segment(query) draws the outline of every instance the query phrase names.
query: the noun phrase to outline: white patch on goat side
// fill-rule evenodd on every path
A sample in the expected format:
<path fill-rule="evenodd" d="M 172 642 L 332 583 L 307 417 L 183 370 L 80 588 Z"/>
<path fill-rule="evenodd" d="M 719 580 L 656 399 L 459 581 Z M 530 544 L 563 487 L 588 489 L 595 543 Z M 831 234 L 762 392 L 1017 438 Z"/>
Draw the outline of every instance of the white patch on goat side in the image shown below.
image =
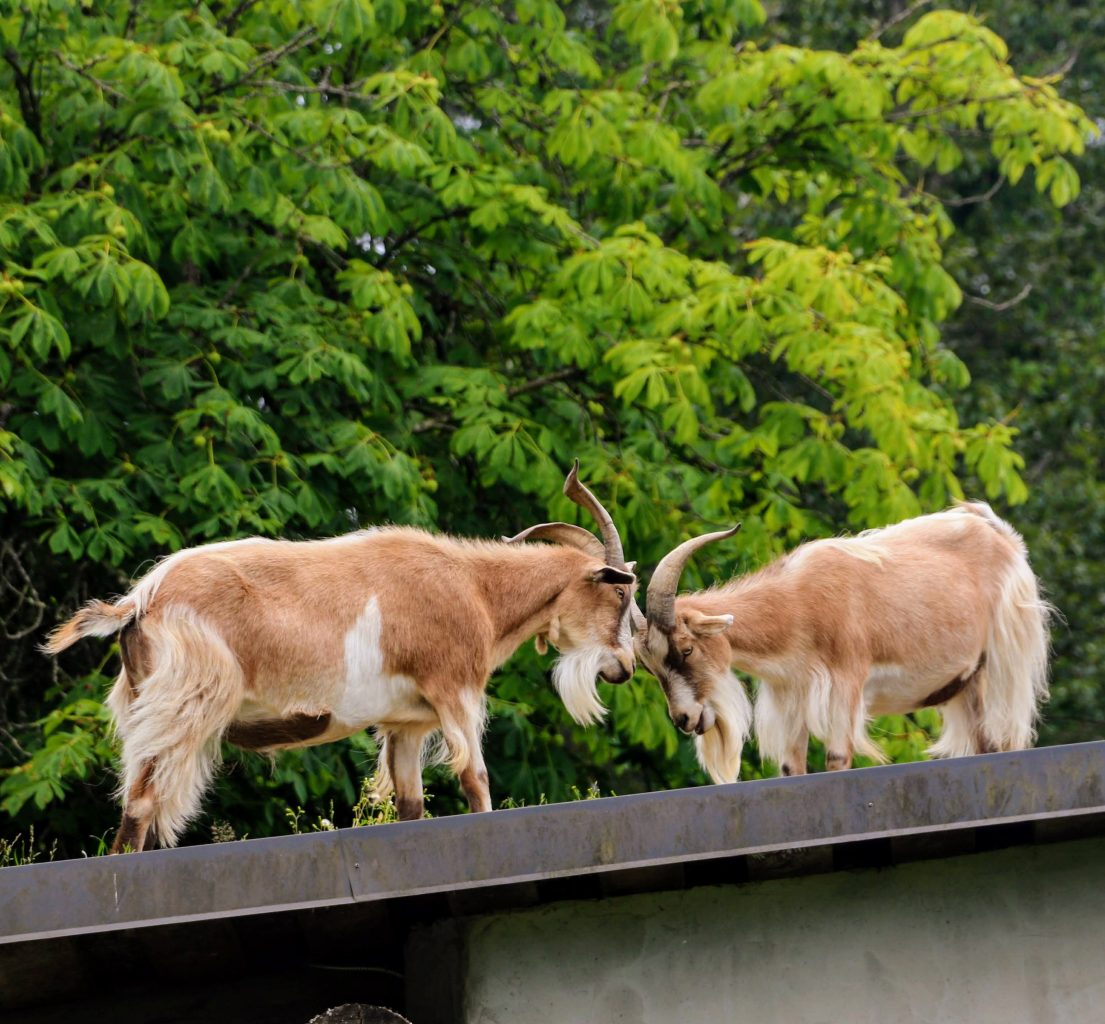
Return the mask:
<path fill-rule="evenodd" d="M 576 648 L 561 655 L 552 670 L 553 683 L 568 712 L 577 723 L 586 726 L 602 720 L 607 710 L 598 697 L 596 685 L 597 674 L 609 657 L 608 650 L 603 644 Z"/>
<path fill-rule="evenodd" d="M 436 714 L 418 691 L 413 680 L 403 675 L 391 675 L 385 672 L 382 641 L 383 625 L 376 596 L 370 598 L 361 614 L 344 637 L 344 676 L 342 692 L 332 712 L 335 725 L 354 731 L 380 723 L 436 722 Z"/>

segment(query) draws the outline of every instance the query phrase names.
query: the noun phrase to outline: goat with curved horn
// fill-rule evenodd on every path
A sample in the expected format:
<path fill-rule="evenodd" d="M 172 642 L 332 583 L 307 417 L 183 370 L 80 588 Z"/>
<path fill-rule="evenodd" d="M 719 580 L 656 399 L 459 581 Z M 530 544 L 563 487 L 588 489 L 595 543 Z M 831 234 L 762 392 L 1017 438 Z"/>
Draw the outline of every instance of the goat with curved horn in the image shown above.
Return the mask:
<path fill-rule="evenodd" d="M 645 620 L 634 599 L 636 581 L 633 575 L 634 563 L 627 563 L 619 534 L 611 516 L 595 496 L 579 479 L 579 460 L 576 459 L 564 483 L 564 494 L 572 501 L 588 511 L 595 520 L 602 534 L 602 541 L 583 528 L 565 523 L 546 523 L 535 525 L 510 538 L 504 538 L 509 544 L 533 540 L 546 540 L 583 549 L 603 560 L 609 573 L 622 573 L 629 584 L 616 590 L 622 601 L 622 612 L 613 641 L 617 649 L 629 652 L 629 661 L 623 661 L 625 673 L 618 677 L 608 673 L 595 672 L 589 661 L 588 647 L 582 644 L 562 656 L 553 671 L 553 682 L 570 713 L 580 722 L 596 721 L 605 715 L 605 708 L 599 699 L 595 684 L 596 674 L 608 682 L 619 683 L 629 679 L 635 670 L 634 636 L 645 628 Z M 561 624 L 553 618 L 549 630 L 537 634 L 535 641 L 538 652 L 545 653 L 548 645 L 561 646 Z"/>
<path fill-rule="evenodd" d="M 754 724 L 761 756 L 778 763 L 784 775 L 804 774 L 809 735 L 824 741 L 828 769 L 847 768 L 856 752 L 878 762 L 886 757 L 867 735 L 866 722 L 872 716 L 940 706 L 944 723 L 940 738 L 928 750 L 935 757 L 1024 748 L 1032 743 L 1039 704 L 1047 695 L 1049 605 L 1042 599 L 1021 537 L 984 503 L 962 503 L 954 508 L 853 537 L 811 541 L 756 572 L 707 591 L 676 596 L 680 574 L 694 551 L 735 531 L 708 534 L 680 544 L 659 563 L 648 588 L 647 629 L 637 637 L 637 657 L 662 683 L 674 724 L 694 737 L 700 762 L 716 783 L 737 781 L 744 739 L 752 725 L 752 705 L 733 669 L 759 678 Z"/>
<path fill-rule="evenodd" d="M 578 479 L 579 460 L 575 459 L 564 485 L 564 493 L 569 499 L 589 511 L 599 526 L 602 533 L 607 565 L 633 572 L 636 562 L 625 562 L 623 546 L 618 532 L 611 516 L 590 490 Z M 634 635 L 644 630 L 646 620 L 633 598 L 629 604 L 631 630 Z"/>
<path fill-rule="evenodd" d="M 221 739 L 262 753 L 328 742 L 374 726 L 380 746 L 377 796 L 394 790 L 400 819 L 422 816 L 422 765 L 432 734 L 441 731 L 446 755 L 473 811 L 491 810 L 488 776 L 481 751 L 488 677 L 530 636 L 560 651 L 552 678 L 570 714 L 583 725 L 603 717 L 594 679 L 623 683 L 636 669 L 631 623 L 635 576 L 625 564 L 613 522 L 572 472 L 568 483 L 603 526 L 604 542 L 580 526 L 550 522 L 531 527 L 505 543 L 452 538 L 401 527 L 366 530 L 327 540 L 292 542 L 253 538 L 186 549 L 164 559 L 116 603 L 92 601 L 52 633 L 44 649 L 55 655 L 84 637 L 118 634 L 123 666 L 108 701 L 122 745 L 124 811 L 113 852 L 174 844 L 197 812 L 213 774 Z M 539 539 L 552 545 L 520 543 Z"/>

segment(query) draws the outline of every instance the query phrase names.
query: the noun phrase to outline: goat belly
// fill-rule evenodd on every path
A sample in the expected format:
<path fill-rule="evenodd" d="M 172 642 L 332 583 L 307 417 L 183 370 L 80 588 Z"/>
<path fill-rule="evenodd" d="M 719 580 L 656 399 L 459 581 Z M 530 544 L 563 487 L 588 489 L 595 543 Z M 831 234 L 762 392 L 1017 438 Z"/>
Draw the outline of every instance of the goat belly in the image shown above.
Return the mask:
<path fill-rule="evenodd" d="M 903 714 L 925 706 L 928 696 L 946 687 L 947 683 L 961 674 L 961 668 L 929 670 L 921 672 L 898 665 L 880 665 L 874 667 L 867 679 L 864 688 L 864 699 L 867 713 L 874 716 L 888 714 Z"/>

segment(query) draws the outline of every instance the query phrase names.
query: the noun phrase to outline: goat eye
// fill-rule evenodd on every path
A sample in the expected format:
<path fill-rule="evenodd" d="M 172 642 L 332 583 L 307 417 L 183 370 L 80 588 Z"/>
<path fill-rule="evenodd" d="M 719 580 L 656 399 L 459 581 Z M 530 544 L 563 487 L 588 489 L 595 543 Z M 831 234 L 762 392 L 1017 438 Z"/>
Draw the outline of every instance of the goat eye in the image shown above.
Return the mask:
<path fill-rule="evenodd" d="M 624 598 L 625 594 L 624 588 L 620 587 L 615 587 L 614 591 L 619 600 Z"/>
<path fill-rule="evenodd" d="M 692 654 L 693 648 L 688 646 L 680 651 L 682 658 L 688 658 Z"/>

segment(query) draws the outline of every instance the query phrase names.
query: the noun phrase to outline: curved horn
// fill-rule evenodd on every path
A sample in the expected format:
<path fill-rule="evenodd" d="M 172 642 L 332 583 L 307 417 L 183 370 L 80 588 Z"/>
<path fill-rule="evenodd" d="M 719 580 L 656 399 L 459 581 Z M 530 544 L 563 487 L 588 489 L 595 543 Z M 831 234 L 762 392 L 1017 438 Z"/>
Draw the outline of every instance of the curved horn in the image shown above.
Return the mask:
<path fill-rule="evenodd" d="M 596 521 L 602 533 L 606 564 L 619 569 L 625 569 L 625 557 L 618 532 L 609 514 L 589 489 L 581 483 L 578 476 L 579 462 L 577 457 L 565 481 L 564 494 L 575 503 L 588 510 Z"/>
<path fill-rule="evenodd" d="M 502 537 L 503 542 L 513 544 L 531 540 L 546 540 L 580 549 L 597 558 L 603 559 L 606 555 L 606 551 L 601 541 L 591 532 L 579 526 L 564 523 L 555 522 L 534 525 L 512 537 Z"/>
<path fill-rule="evenodd" d="M 741 528 L 739 523 L 731 529 L 703 535 L 684 542 L 667 554 L 656 567 L 647 590 L 647 618 L 650 623 L 654 623 L 666 632 L 674 628 L 674 603 L 680 576 L 687 562 L 694 553 L 707 544 L 733 536 Z"/>

